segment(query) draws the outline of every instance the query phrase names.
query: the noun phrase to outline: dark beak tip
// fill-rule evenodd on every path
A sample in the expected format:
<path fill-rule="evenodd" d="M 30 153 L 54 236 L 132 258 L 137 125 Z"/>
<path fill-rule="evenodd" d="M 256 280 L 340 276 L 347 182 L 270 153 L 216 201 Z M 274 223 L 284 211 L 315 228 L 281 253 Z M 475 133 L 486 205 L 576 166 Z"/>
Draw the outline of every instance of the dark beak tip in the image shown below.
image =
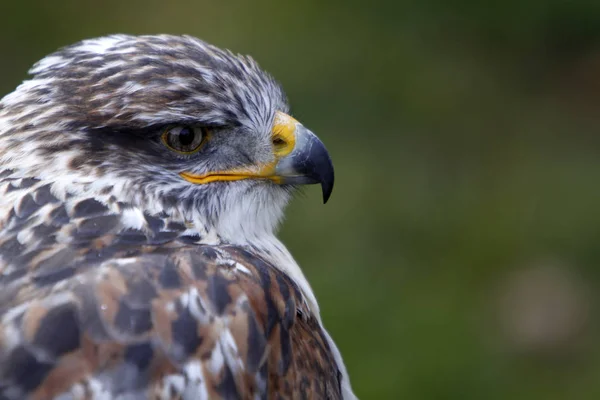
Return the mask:
<path fill-rule="evenodd" d="M 333 189 L 333 186 L 334 180 L 332 175 L 331 179 L 322 181 L 321 184 L 323 199 L 323 204 L 326 204 L 330 197 L 332 193 Z"/>
<path fill-rule="evenodd" d="M 318 180 L 321 184 L 323 199 L 323 204 L 326 204 L 330 197 L 332 193 L 334 185 L 334 170 L 333 163 L 329 154 L 322 143 L 320 141 L 321 153 L 321 157 L 314 157 L 320 161 L 318 164 L 318 170 L 317 174 L 318 176 Z"/>
<path fill-rule="evenodd" d="M 318 181 L 321 185 L 322 192 L 323 198 L 323 204 L 326 204 L 329 199 L 331 195 L 333 190 L 335 177 L 333 163 L 331 159 L 329 154 L 321 142 L 322 150 L 319 164 L 317 170 Z"/>

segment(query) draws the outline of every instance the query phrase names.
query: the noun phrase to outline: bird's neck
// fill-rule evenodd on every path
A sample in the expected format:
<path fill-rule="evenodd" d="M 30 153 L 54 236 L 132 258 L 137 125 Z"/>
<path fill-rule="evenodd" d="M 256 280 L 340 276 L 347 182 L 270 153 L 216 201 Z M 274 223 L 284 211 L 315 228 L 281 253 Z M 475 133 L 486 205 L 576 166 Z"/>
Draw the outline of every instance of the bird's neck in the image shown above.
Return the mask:
<path fill-rule="evenodd" d="M 274 232 L 264 231 L 245 236 L 241 235 L 230 235 L 228 231 L 220 231 L 214 226 L 210 226 L 200 219 L 195 219 L 191 228 L 194 230 L 203 238 L 198 243 L 209 245 L 232 245 L 242 247 L 253 254 L 282 271 L 288 276 L 297 284 L 303 295 L 308 307 L 312 311 L 316 318 L 320 320 L 320 313 L 318 304 L 313 291 L 308 281 L 299 265 L 285 246 L 277 237 Z"/>
<path fill-rule="evenodd" d="M 10 198 L 5 204 L 19 204 L 22 199 L 38 190 L 38 186 L 49 185 L 52 194 L 69 210 L 87 199 L 97 200 L 107 207 L 108 212 L 121 215 L 122 230 L 129 229 L 147 231 L 153 230 L 152 221 L 161 220 L 160 224 L 165 227 L 172 226 L 186 227 L 180 235 L 197 238 L 196 244 L 241 246 L 280 270 L 292 278 L 302 292 L 307 304 L 316 317 L 320 319 L 319 308 L 314 294 L 303 272 L 288 250 L 276 236 L 276 227 L 282 216 L 283 207 L 265 207 L 257 212 L 250 212 L 246 209 L 231 207 L 225 211 L 217 221 L 208 221 L 205 214 L 198 210 L 181 210 L 176 207 L 166 208 L 159 200 L 146 197 L 143 201 L 133 193 L 129 193 L 118 181 L 107 177 L 101 179 L 63 174 L 58 178 L 48 170 L 29 171 L 25 168 L 19 168 L 14 163 L 1 169 L 8 174 L 0 180 L 0 187 L 10 185 L 12 189 L 4 195 Z M 10 214 L 8 210 L 0 210 L 0 223 L 3 216 Z M 36 182 L 30 186 L 31 178 Z M 110 191 L 103 189 L 111 187 Z"/>
<path fill-rule="evenodd" d="M 316 297 L 307 279 L 299 265 L 285 246 L 275 235 L 271 235 L 260 238 L 255 242 L 247 243 L 236 243 L 247 248 L 256 255 L 264 259 L 270 264 L 282 271 L 296 283 L 302 293 L 308 307 L 316 318 L 321 322 L 320 312 Z"/>

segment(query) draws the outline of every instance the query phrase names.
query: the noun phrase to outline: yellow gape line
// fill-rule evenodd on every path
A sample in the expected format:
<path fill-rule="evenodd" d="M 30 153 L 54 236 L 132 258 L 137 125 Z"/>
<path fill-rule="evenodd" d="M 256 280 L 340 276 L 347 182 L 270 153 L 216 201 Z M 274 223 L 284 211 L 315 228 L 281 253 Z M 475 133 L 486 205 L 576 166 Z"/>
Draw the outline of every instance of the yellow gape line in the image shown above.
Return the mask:
<path fill-rule="evenodd" d="M 192 183 L 199 184 L 203 184 L 218 181 L 234 181 L 246 179 L 268 179 L 277 183 L 279 179 L 275 174 L 275 170 L 276 162 L 272 162 L 262 167 L 256 171 L 249 170 L 233 170 L 220 172 L 210 173 L 203 175 L 197 175 L 186 172 L 181 172 L 179 176 Z"/>

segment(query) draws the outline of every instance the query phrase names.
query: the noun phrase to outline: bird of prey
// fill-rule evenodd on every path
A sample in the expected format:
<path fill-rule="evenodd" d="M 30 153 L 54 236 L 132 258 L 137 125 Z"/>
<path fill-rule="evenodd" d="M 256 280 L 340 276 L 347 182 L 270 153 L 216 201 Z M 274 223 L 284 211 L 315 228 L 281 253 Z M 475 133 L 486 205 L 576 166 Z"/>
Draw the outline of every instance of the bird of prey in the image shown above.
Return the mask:
<path fill-rule="evenodd" d="M 299 266 L 275 234 L 286 204 L 300 184 L 321 184 L 325 202 L 333 189 L 333 166 L 322 141 L 289 114 L 287 101 L 280 86 L 249 57 L 236 55 L 189 36 L 153 35 L 143 36 L 115 35 L 74 43 L 41 60 L 30 71 L 31 77 L 0 101 L 0 399 L 251 399 L 277 398 L 355 399 L 341 355 L 322 324 L 316 298 Z"/>

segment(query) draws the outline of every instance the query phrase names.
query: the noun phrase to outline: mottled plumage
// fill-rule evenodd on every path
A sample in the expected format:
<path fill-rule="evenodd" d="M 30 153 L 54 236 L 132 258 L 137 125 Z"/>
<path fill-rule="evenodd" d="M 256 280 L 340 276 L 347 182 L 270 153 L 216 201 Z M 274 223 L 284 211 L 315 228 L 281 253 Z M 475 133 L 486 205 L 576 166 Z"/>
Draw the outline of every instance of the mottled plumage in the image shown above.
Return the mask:
<path fill-rule="evenodd" d="M 289 108 L 279 85 L 249 58 L 230 54 L 192 37 L 116 35 L 77 43 L 43 59 L 31 69 L 32 77 L 0 101 L 0 399 L 75 399 L 354 398 L 340 353 L 322 325 L 316 299 L 299 266 L 274 234 L 289 198 L 298 184 L 321 183 L 327 199 L 333 183 L 333 171 L 324 147 L 313 134 L 286 114 Z M 183 152 L 165 145 L 164 137 L 174 127 L 183 127 L 203 141 L 193 152 Z"/>

